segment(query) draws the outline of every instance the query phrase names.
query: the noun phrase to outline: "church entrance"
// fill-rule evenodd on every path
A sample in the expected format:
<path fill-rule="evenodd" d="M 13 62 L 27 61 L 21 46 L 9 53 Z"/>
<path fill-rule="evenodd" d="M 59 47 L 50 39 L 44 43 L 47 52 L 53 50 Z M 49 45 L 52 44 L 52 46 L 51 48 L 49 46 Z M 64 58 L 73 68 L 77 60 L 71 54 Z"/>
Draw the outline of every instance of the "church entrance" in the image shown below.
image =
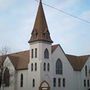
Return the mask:
<path fill-rule="evenodd" d="M 39 90 L 50 90 L 50 88 L 49 84 L 45 81 L 43 81 L 40 85 Z"/>

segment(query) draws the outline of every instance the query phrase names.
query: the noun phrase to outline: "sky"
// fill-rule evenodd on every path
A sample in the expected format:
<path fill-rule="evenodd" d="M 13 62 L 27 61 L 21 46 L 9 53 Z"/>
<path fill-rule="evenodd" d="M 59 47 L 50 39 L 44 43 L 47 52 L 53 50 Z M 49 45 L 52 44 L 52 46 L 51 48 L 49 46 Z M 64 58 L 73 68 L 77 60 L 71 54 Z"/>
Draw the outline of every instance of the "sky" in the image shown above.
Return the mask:
<path fill-rule="evenodd" d="M 37 2 L 34 0 L 0 0 L 0 50 L 5 47 L 8 47 L 10 53 L 15 52 L 17 52 L 27 50 L 30 48 L 28 42 L 30 38 L 33 27 L 34 24 L 37 11 L 39 2 Z M 54 42 L 53 44 L 60 44 L 63 49 L 65 53 L 75 55 L 85 55 L 89 54 L 90 56 L 90 23 L 88 23 L 84 22 L 72 17 L 65 14 L 61 12 L 51 8 L 44 5 L 43 6 L 47 22 L 51 37 Z M 59 9 L 81 18 L 90 22 L 90 0 L 42 0 L 42 2 Z"/>

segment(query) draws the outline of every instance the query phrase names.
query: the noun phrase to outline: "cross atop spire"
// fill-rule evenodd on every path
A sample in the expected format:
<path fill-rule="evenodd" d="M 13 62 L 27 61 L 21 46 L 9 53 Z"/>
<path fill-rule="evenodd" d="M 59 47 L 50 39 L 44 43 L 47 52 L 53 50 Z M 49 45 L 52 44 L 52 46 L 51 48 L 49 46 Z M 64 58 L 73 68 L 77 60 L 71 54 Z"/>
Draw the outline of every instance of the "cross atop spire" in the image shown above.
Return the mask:
<path fill-rule="evenodd" d="M 39 1 L 42 3 L 42 0 Z"/>
<path fill-rule="evenodd" d="M 50 35 L 47 24 L 44 12 L 42 4 L 42 0 L 40 0 L 40 1 L 37 14 L 36 17 L 36 18 L 33 29 L 31 35 L 31 39 L 30 37 L 29 43 L 37 41 L 42 41 L 52 43 L 53 41 L 51 39 Z"/>

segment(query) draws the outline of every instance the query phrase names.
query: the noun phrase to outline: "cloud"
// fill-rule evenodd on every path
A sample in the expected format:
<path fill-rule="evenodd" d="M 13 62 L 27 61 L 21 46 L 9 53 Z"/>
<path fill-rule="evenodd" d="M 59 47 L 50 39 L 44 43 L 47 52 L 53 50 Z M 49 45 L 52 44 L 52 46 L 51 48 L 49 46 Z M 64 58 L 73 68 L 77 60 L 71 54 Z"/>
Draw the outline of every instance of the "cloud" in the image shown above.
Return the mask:
<path fill-rule="evenodd" d="M 57 16 L 57 18 L 55 18 L 54 23 L 55 24 L 51 23 L 54 21 L 48 23 L 51 24 L 52 27 L 50 27 L 52 31 L 51 32 L 53 31 L 53 34 L 51 33 L 54 39 L 53 40 L 57 42 L 55 43 L 60 43 L 64 49 L 67 53 L 78 54 L 76 55 L 86 54 L 90 53 L 90 42 L 88 42 L 88 41 L 90 37 L 90 29 L 89 24 L 86 23 L 75 18 L 73 18 L 69 16 L 65 16 L 59 17 Z M 84 19 L 90 21 L 90 11 L 84 11 L 79 15 L 78 15 L 79 17 Z M 56 17 L 55 15 L 54 18 L 55 17 Z"/>
<path fill-rule="evenodd" d="M 14 4 L 15 0 L 0 0 L 0 10 L 5 10 L 9 8 L 10 9 L 8 13 L 3 14 L 1 18 L 0 19 L 0 30 L 3 30 L 1 31 L 0 40 L 1 38 L 4 42 L 5 44 L 5 40 L 8 44 L 7 45 L 16 50 L 23 49 L 23 48 L 27 48 L 28 46 L 27 42 L 29 39 L 32 28 L 33 30 L 33 25 L 34 23 L 37 10 L 38 4 L 37 6 L 37 2 L 33 2 L 33 0 L 30 1 L 30 3 L 24 3 L 23 5 L 22 0 L 18 1 L 22 3 L 20 3 L 17 6 L 17 2 L 15 5 Z M 76 52 L 77 54 L 77 51 L 73 51 L 76 49 L 76 50 L 80 50 L 81 45 L 82 47 L 82 48 L 87 47 L 85 50 L 87 49 L 87 52 L 90 51 L 89 47 L 90 45 L 90 44 L 88 45 L 88 42 L 86 42 L 85 43 L 87 43 L 87 46 L 84 45 L 86 44 L 83 44 L 83 40 L 80 39 L 85 38 L 86 38 L 86 35 L 85 37 L 81 37 L 81 34 L 87 35 L 85 33 L 86 28 L 89 28 L 82 24 L 82 21 L 80 21 L 69 16 L 63 14 L 50 8 L 43 5 L 44 6 L 44 10 L 46 15 L 45 15 L 47 20 L 50 32 L 52 34 L 51 37 L 53 37 L 53 41 L 57 42 L 55 43 L 60 43 L 64 48 L 66 52 Z M 76 7 L 78 6 L 77 3 L 82 0 L 51 0 L 46 0 L 42 2 L 44 2 L 50 5 L 63 10 L 67 12 L 71 12 L 72 7 L 78 8 Z M 90 11 L 85 11 L 79 16 L 86 20 L 90 20 Z M 88 37 L 87 36 L 87 41 L 89 41 L 88 40 L 90 37 Z M 11 38 L 13 35 L 14 37 L 11 40 Z M 12 5 L 14 5 L 14 7 L 11 8 Z M 83 48 L 81 51 L 81 52 L 83 51 L 84 52 Z M 20 45 L 21 45 L 21 47 L 17 46 Z M 90 31 L 90 29 L 87 29 L 88 30 Z M 24 1 L 27 2 L 27 1 L 28 0 Z M 8 20 L 7 18 L 8 16 Z M 86 39 L 84 40 L 86 41 Z M 79 43 L 80 45 L 78 45 Z M 70 50 L 71 48 L 72 50 Z M 74 10 L 73 11 L 74 13 Z"/>
<path fill-rule="evenodd" d="M 77 2 L 78 4 L 80 0 L 57 0 L 57 7 L 62 8 L 60 9 L 65 9 L 73 6 L 77 4 Z"/>
<path fill-rule="evenodd" d="M 15 0 L 0 0 L 0 10 L 5 10 L 6 9 L 13 4 Z"/>
<path fill-rule="evenodd" d="M 90 22 L 90 10 L 86 11 L 84 11 L 81 15 L 82 18 Z"/>

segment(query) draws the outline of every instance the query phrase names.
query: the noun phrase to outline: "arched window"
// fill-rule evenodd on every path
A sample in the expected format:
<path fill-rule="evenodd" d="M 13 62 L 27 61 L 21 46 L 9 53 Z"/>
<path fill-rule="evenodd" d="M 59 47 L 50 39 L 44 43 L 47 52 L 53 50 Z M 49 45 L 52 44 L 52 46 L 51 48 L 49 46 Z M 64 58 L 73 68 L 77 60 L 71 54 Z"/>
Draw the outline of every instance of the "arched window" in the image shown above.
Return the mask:
<path fill-rule="evenodd" d="M 37 71 L 37 63 L 35 63 L 35 71 Z"/>
<path fill-rule="evenodd" d="M 47 67 L 47 71 L 51 70 L 50 69 L 50 64 L 48 62 Z"/>
<path fill-rule="evenodd" d="M 44 71 L 46 71 L 46 63 L 44 63 L 43 68 Z"/>
<path fill-rule="evenodd" d="M 85 67 L 85 75 L 87 78 L 87 64 Z"/>
<path fill-rule="evenodd" d="M 86 87 L 86 80 L 84 80 L 84 87 Z"/>
<path fill-rule="evenodd" d="M 53 78 L 53 87 L 56 87 L 56 78 Z"/>
<path fill-rule="evenodd" d="M 33 71 L 33 63 L 31 63 L 31 71 Z"/>
<path fill-rule="evenodd" d="M 35 58 L 37 58 L 37 48 L 35 48 Z"/>
<path fill-rule="evenodd" d="M 35 79 L 33 79 L 32 84 L 33 87 L 35 87 Z"/>
<path fill-rule="evenodd" d="M 60 59 L 59 58 L 56 62 L 56 74 L 62 74 L 62 70 L 63 68 L 62 63 Z"/>
<path fill-rule="evenodd" d="M 20 82 L 20 86 L 23 87 L 23 74 L 21 74 Z"/>
<path fill-rule="evenodd" d="M 63 87 L 65 87 L 65 82 L 66 84 L 65 78 L 63 78 Z"/>
<path fill-rule="evenodd" d="M 47 48 L 46 48 L 44 52 L 44 58 L 48 59 L 49 57 L 49 52 Z"/>
<path fill-rule="evenodd" d="M 0 74 L 0 87 L 1 87 L 2 75 L 1 71 Z"/>
<path fill-rule="evenodd" d="M 9 69 L 7 67 L 4 72 L 3 80 L 6 87 L 9 87 L 10 81 L 10 76 Z"/>
<path fill-rule="evenodd" d="M 58 78 L 58 87 L 62 86 L 61 85 L 61 80 L 62 79 Z"/>
<path fill-rule="evenodd" d="M 34 50 L 33 52 L 33 48 L 31 51 L 31 57 L 32 59 L 34 55 L 33 54 Z"/>
<path fill-rule="evenodd" d="M 87 85 L 89 88 L 90 84 L 90 81 L 88 79 L 87 81 Z"/>

